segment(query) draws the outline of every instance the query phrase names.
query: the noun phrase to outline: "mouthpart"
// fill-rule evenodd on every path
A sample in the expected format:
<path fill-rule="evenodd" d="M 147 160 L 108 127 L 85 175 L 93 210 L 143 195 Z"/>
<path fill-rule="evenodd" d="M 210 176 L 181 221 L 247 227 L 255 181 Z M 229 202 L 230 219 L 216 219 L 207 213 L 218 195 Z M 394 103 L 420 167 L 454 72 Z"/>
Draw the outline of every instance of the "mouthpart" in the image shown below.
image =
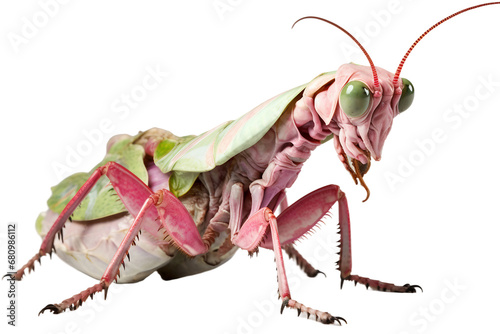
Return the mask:
<path fill-rule="evenodd" d="M 355 183 L 358 184 L 358 180 L 362 187 L 366 190 L 367 194 L 365 199 L 363 201 L 364 203 L 368 199 L 370 195 L 370 191 L 363 178 L 364 175 L 369 171 L 371 164 L 371 154 L 369 150 L 360 150 L 364 153 L 358 154 L 356 158 L 352 158 L 344 152 L 341 153 L 344 159 L 344 164 L 347 170 L 351 175 Z"/>

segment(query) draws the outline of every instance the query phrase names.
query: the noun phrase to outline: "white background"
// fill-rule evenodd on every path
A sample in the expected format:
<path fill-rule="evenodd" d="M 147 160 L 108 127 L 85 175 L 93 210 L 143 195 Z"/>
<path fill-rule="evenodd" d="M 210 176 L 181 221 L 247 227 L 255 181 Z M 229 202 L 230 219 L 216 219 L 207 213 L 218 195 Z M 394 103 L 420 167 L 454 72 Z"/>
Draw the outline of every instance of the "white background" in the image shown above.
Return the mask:
<path fill-rule="evenodd" d="M 497 129 L 500 119 L 500 49 L 498 41 L 500 6 L 491 6 L 461 15 L 429 34 L 409 57 L 401 76 L 411 79 L 417 92 L 413 106 L 395 121 L 380 162 L 375 163 L 365 179 L 373 192 L 369 202 L 361 203 L 365 193 L 343 169 L 330 142 L 317 150 L 306 164 L 295 186 L 289 192 L 292 201 L 329 182 L 340 185 L 349 198 L 352 225 L 353 273 L 400 284 L 420 284 L 425 292 L 405 295 L 374 292 L 348 282 L 339 290 L 339 275 L 334 266 L 336 249 L 327 247 L 334 238 L 336 216 L 298 248 L 328 276 L 309 279 L 286 261 L 293 297 L 307 305 L 347 318 L 349 325 L 333 328 L 298 317 L 291 309 L 279 314 L 275 268 L 271 251 L 263 251 L 251 260 L 242 250 L 227 264 L 209 273 L 164 283 L 156 273 L 142 282 L 111 289 L 107 302 L 99 295 L 74 313 L 36 315 L 47 303 L 57 303 L 97 282 L 55 259 L 43 258 L 43 265 L 18 284 L 18 328 L 6 325 L 7 281 L 0 284 L 1 326 L 10 332 L 64 333 L 139 332 L 267 333 L 288 330 L 292 332 L 395 333 L 490 332 L 498 317 L 499 194 Z M 1 2 L 0 64 L 1 157 L 1 232 L 0 271 L 6 271 L 6 223 L 16 222 L 19 266 L 35 254 L 41 241 L 34 229 L 35 220 L 50 194 L 50 187 L 61 180 L 53 164 L 65 164 L 70 152 L 87 140 L 83 132 L 96 131 L 103 119 L 110 119 L 112 128 L 73 166 L 62 175 L 91 169 L 104 155 L 107 138 L 116 133 L 134 134 L 154 126 L 167 129 L 178 135 L 199 134 L 227 120 L 234 119 L 270 97 L 350 61 L 368 64 L 360 53 L 349 54 L 342 48 L 355 46 L 344 34 L 320 22 L 304 21 L 291 31 L 292 22 L 305 15 L 318 15 L 334 21 L 359 36 L 377 65 L 394 72 L 405 51 L 424 30 L 445 16 L 476 3 L 469 1 L 272 1 L 255 0 L 189 1 L 70 1 L 53 10 L 52 16 L 43 15 L 43 1 Z M 124 117 L 113 108 L 122 96 L 140 88 L 149 66 L 168 73 L 161 84 Z M 438 128 L 446 139 L 423 152 L 415 142 L 427 142 Z M 487 98 L 476 99 L 474 92 L 487 93 L 479 78 L 489 78 L 498 84 Z M 40 26 L 17 47 L 11 42 L 13 36 L 22 37 L 28 21 Z M 446 111 L 457 106 L 472 109 L 466 118 Z M 386 177 L 399 173 L 404 175 L 391 187 Z M 214 8 L 217 3 L 229 6 L 223 14 Z M 411 159 L 414 165 L 403 170 L 402 163 Z"/>

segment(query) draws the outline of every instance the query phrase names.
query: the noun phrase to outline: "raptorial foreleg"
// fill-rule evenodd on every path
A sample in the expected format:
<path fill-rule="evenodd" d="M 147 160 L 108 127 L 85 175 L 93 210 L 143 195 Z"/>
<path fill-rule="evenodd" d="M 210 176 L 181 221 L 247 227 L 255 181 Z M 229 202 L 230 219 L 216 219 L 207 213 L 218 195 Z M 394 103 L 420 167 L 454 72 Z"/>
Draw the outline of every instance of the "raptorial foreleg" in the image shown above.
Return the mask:
<path fill-rule="evenodd" d="M 314 268 L 298 251 L 293 244 L 287 244 L 282 247 L 285 252 L 289 257 L 289 258 L 294 260 L 297 265 L 301 268 L 308 277 L 316 277 L 320 273 L 326 277 L 326 274 L 323 272 Z M 284 191 L 280 193 L 276 202 L 278 203 L 277 208 L 278 212 L 282 212 L 288 208 L 288 202 L 287 197 Z M 278 217 L 279 220 L 279 214 Z"/>
<path fill-rule="evenodd" d="M 344 280 L 351 280 L 377 290 L 393 292 L 416 292 L 416 288 L 421 288 L 420 286 L 407 284 L 403 285 L 397 285 L 376 280 L 361 276 L 351 274 L 352 262 L 351 254 L 350 223 L 347 201 L 345 195 L 337 185 L 328 185 L 312 192 L 303 197 L 283 211 L 278 217 L 278 224 L 280 231 L 280 238 L 285 245 L 293 242 L 301 237 L 315 226 L 324 216 L 337 201 L 339 205 L 340 251 L 340 258 L 338 262 L 338 268 L 341 273 L 341 288 Z M 272 248 L 270 243 L 267 238 L 261 245 L 261 247 Z"/>

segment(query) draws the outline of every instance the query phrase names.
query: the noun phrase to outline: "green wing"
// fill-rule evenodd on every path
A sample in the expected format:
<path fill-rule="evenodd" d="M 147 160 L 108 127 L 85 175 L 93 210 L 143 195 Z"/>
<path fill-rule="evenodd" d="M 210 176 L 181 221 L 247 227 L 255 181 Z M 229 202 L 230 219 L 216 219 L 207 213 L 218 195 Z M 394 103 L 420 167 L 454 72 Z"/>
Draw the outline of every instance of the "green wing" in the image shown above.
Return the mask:
<path fill-rule="evenodd" d="M 286 109 L 289 104 L 303 91 L 308 84 L 304 84 L 279 95 L 263 103 L 234 121 L 225 122 L 211 130 L 174 146 L 169 150 L 162 150 L 162 152 L 155 152 L 155 163 L 163 173 L 172 172 L 170 179 L 170 190 L 177 196 L 181 196 L 189 190 L 200 173 L 211 170 L 217 166 L 223 164 L 239 153 L 257 143 L 274 124 Z"/>
<path fill-rule="evenodd" d="M 105 158 L 88 173 L 77 173 L 68 177 L 55 186 L 51 188 L 52 194 L 47 203 L 50 209 L 56 213 L 60 213 L 78 190 L 97 168 L 110 161 L 114 161 L 119 163 L 128 169 L 145 183 L 148 184 L 148 177 L 146 168 L 143 161 L 145 153 L 143 147 L 140 145 L 133 144 L 136 137 L 130 137 L 117 142 L 113 145 L 106 154 Z M 100 218 L 127 211 L 125 207 L 120 200 L 115 191 L 112 187 L 107 177 L 103 176 L 99 180 L 72 215 L 72 219 L 77 220 L 91 220 Z"/>
<path fill-rule="evenodd" d="M 179 197 L 188 192 L 200 173 L 211 170 L 217 166 L 223 164 L 239 153 L 257 143 L 276 122 L 292 101 L 308 87 L 309 91 L 314 86 L 322 86 L 326 74 L 331 76 L 335 72 L 330 72 L 318 76 L 310 83 L 299 86 L 275 97 L 263 103 L 246 114 L 235 120 L 226 122 L 198 136 L 175 137 L 176 139 L 164 139 L 155 150 L 154 161 L 163 173 L 171 173 L 169 181 L 170 191 Z M 59 214 L 96 168 L 110 161 L 115 161 L 124 166 L 141 179 L 144 183 L 148 184 L 148 176 L 144 161 L 145 152 L 141 145 L 133 144 L 137 136 L 124 139 L 114 144 L 109 150 L 104 159 L 88 173 L 78 173 L 70 176 L 52 188 L 52 195 L 47 202 L 50 209 Z M 73 220 L 92 220 L 127 211 L 110 184 L 108 178 L 104 176 L 100 179 L 73 214 Z M 317 89 L 313 88 L 312 93 Z"/>
<path fill-rule="evenodd" d="M 171 172 L 169 184 L 171 192 L 178 197 L 186 193 L 191 187 L 200 173 L 211 170 L 217 166 L 223 164 L 236 155 L 258 142 L 275 123 L 293 100 L 307 88 L 307 94 L 313 95 L 326 84 L 333 81 L 335 76 L 335 71 L 321 74 L 308 83 L 289 90 L 267 101 L 235 120 L 226 122 L 198 136 L 191 137 L 187 140 L 175 144 L 167 143 L 168 149 L 156 150 L 154 160 L 156 165 L 165 173 Z"/>

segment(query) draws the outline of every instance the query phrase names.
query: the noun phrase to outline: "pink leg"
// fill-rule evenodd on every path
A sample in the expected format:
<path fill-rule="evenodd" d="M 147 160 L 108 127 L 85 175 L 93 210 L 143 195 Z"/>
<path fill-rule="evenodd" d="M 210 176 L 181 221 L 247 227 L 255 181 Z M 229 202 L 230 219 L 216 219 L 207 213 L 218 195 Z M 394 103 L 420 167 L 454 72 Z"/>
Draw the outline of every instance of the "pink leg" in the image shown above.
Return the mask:
<path fill-rule="evenodd" d="M 344 194 L 339 200 L 339 213 L 340 237 L 340 252 L 339 269 L 341 273 L 341 288 L 342 288 L 344 280 L 352 280 L 355 284 L 359 283 L 363 284 L 367 287 L 377 290 L 392 292 L 408 292 L 412 293 L 416 292 L 416 288 L 423 289 L 418 285 L 413 285 L 407 284 L 400 286 L 375 280 L 369 278 L 351 274 L 352 261 L 351 252 L 350 227 L 350 221 L 347 200 Z"/>
<path fill-rule="evenodd" d="M 43 240 L 39 252 L 34 256 L 22 267 L 13 275 L 9 275 L 16 280 L 21 280 L 25 273 L 26 268 L 30 272 L 34 269 L 34 265 L 37 260 L 41 264 L 41 257 L 47 254 L 52 254 L 53 245 L 55 236 L 59 233 L 62 237 L 62 229 L 65 223 L 73 212 L 76 209 L 83 199 L 89 192 L 93 186 L 103 174 L 102 167 L 95 171 L 83 186 L 78 191 L 63 210 L 54 223 L 44 239 Z"/>
<path fill-rule="evenodd" d="M 148 209 L 159 202 L 161 195 L 157 193 L 151 195 L 145 202 L 121 243 L 118 249 L 102 277 L 99 283 L 65 300 L 58 304 L 50 304 L 44 307 L 39 313 L 39 315 L 48 310 L 56 314 L 63 312 L 67 309 L 71 310 L 75 310 L 85 302 L 89 296 L 92 298 L 94 294 L 104 290 L 106 300 L 107 292 L 110 285 L 119 275 L 119 267 L 121 263 L 125 269 L 124 259 L 135 239 L 138 236 L 144 216 Z"/>
<path fill-rule="evenodd" d="M 262 208 L 254 214 L 248 218 L 239 231 L 233 235 L 232 242 L 239 247 L 252 252 L 256 250 L 268 230 L 271 235 L 271 242 L 275 255 L 278 277 L 279 294 L 283 301 L 281 311 L 282 312 L 285 306 L 291 308 L 297 309 L 298 314 L 306 311 L 308 318 L 311 314 L 315 315 L 315 318 L 323 323 L 328 324 L 337 322 L 341 325 L 341 320 L 346 322 L 344 318 L 333 316 L 328 313 L 309 308 L 293 299 L 291 297 L 284 266 L 280 240 L 278 234 L 278 223 L 276 218 L 270 209 L 266 208 Z"/>
<path fill-rule="evenodd" d="M 341 273 L 341 288 L 344 280 L 353 280 L 355 284 L 360 283 L 377 290 L 393 292 L 415 292 L 420 286 L 407 284 L 400 286 L 351 274 L 352 261 L 351 256 L 350 227 L 349 212 L 345 195 L 337 185 L 330 185 L 316 190 L 302 198 L 286 209 L 278 217 L 278 225 L 280 229 L 280 236 L 282 243 L 286 245 L 295 241 L 315 226 L 328 211 L 335 202 L 339 202 L 340 249 L 339 269 Z M 267 238 L 260 246 L 266 248 L 272 247 Z"/>
<path fill-rule="evenodd" d="M 326 278 L 326 274 L 323 272 L 314 268 L 295 248 L 292 244 L 288 244 L 282 246 L 283 249 L 291 259 L 294 259 L 296 263 L 304 272 L 308 277 L 316 277 L 319 273 L 323 274 Z"/>
<path fill-rule="evenodd" d="M 111 283 L 119 274 L 119 266 L 124 264 L 124 259 L 141 229 L 147 230 L 153 235 L 158 235 L 159 228 L 163 228 L 171 242 L 188 255 L 193 256 L 205 253 L 210 246 L 210 242 L 200 236 L 195 224 L 187 210 L 177 198 L 167 190 L 164 189 L 154 193 L 139 179 L 124 167 L 114 162 L 110 162 L 95 171 L 64 209 L 49 231 L 42 243 L 39 253 L 33 258 L 14 275 L 17 280 L 23 276 L 25 268 L 33 269 L 34 262 L 44 255 L 51 252 L 55 235 L 60 232 L 66 221 L 73 211 L 88 193 L 101 176 L 106 175 L 127 209 L 135 218 L 130 228 L 98 284 L 64 301 L 60 304 L 51 304 L 44 308 L 41 312 L 48 309 L 58 314 L 68 308 L 72 310 L 77 308 L 84 301 L 95 293 L 103 290 L 106 292 Z"/>
<path fill-rule="evenodd" d="M 333 185 L 329 185 L 316 190 L 306 195 L 285 209 L 277 218 L 280 231 L 280 237 L 283 245 L 291 244 L 302 237 L 314 227 L 328 213 L 334 204 L 338 201 L 339 197 L 343 195 L 338 186 Z M 262 247 L 272 249 L 270 239 L 267 234 L 265 240 L 259 245 Z"/>
<path fill-rule="evenodd" d="M 314 268 L 296 249 L 293 244 L 282 245 L 282 248 L 285 252 L 291 259 L 295 260 L 296 264 L 301 268 L 308 277 L 316 277 L 320 273 L 326 277 L 326 274 L 323 272 Z M 283 212 L 288 206 L 287 195 L 283 192 L 280 199 L 276 202 L 279 203 L 279 212 Z"/>

